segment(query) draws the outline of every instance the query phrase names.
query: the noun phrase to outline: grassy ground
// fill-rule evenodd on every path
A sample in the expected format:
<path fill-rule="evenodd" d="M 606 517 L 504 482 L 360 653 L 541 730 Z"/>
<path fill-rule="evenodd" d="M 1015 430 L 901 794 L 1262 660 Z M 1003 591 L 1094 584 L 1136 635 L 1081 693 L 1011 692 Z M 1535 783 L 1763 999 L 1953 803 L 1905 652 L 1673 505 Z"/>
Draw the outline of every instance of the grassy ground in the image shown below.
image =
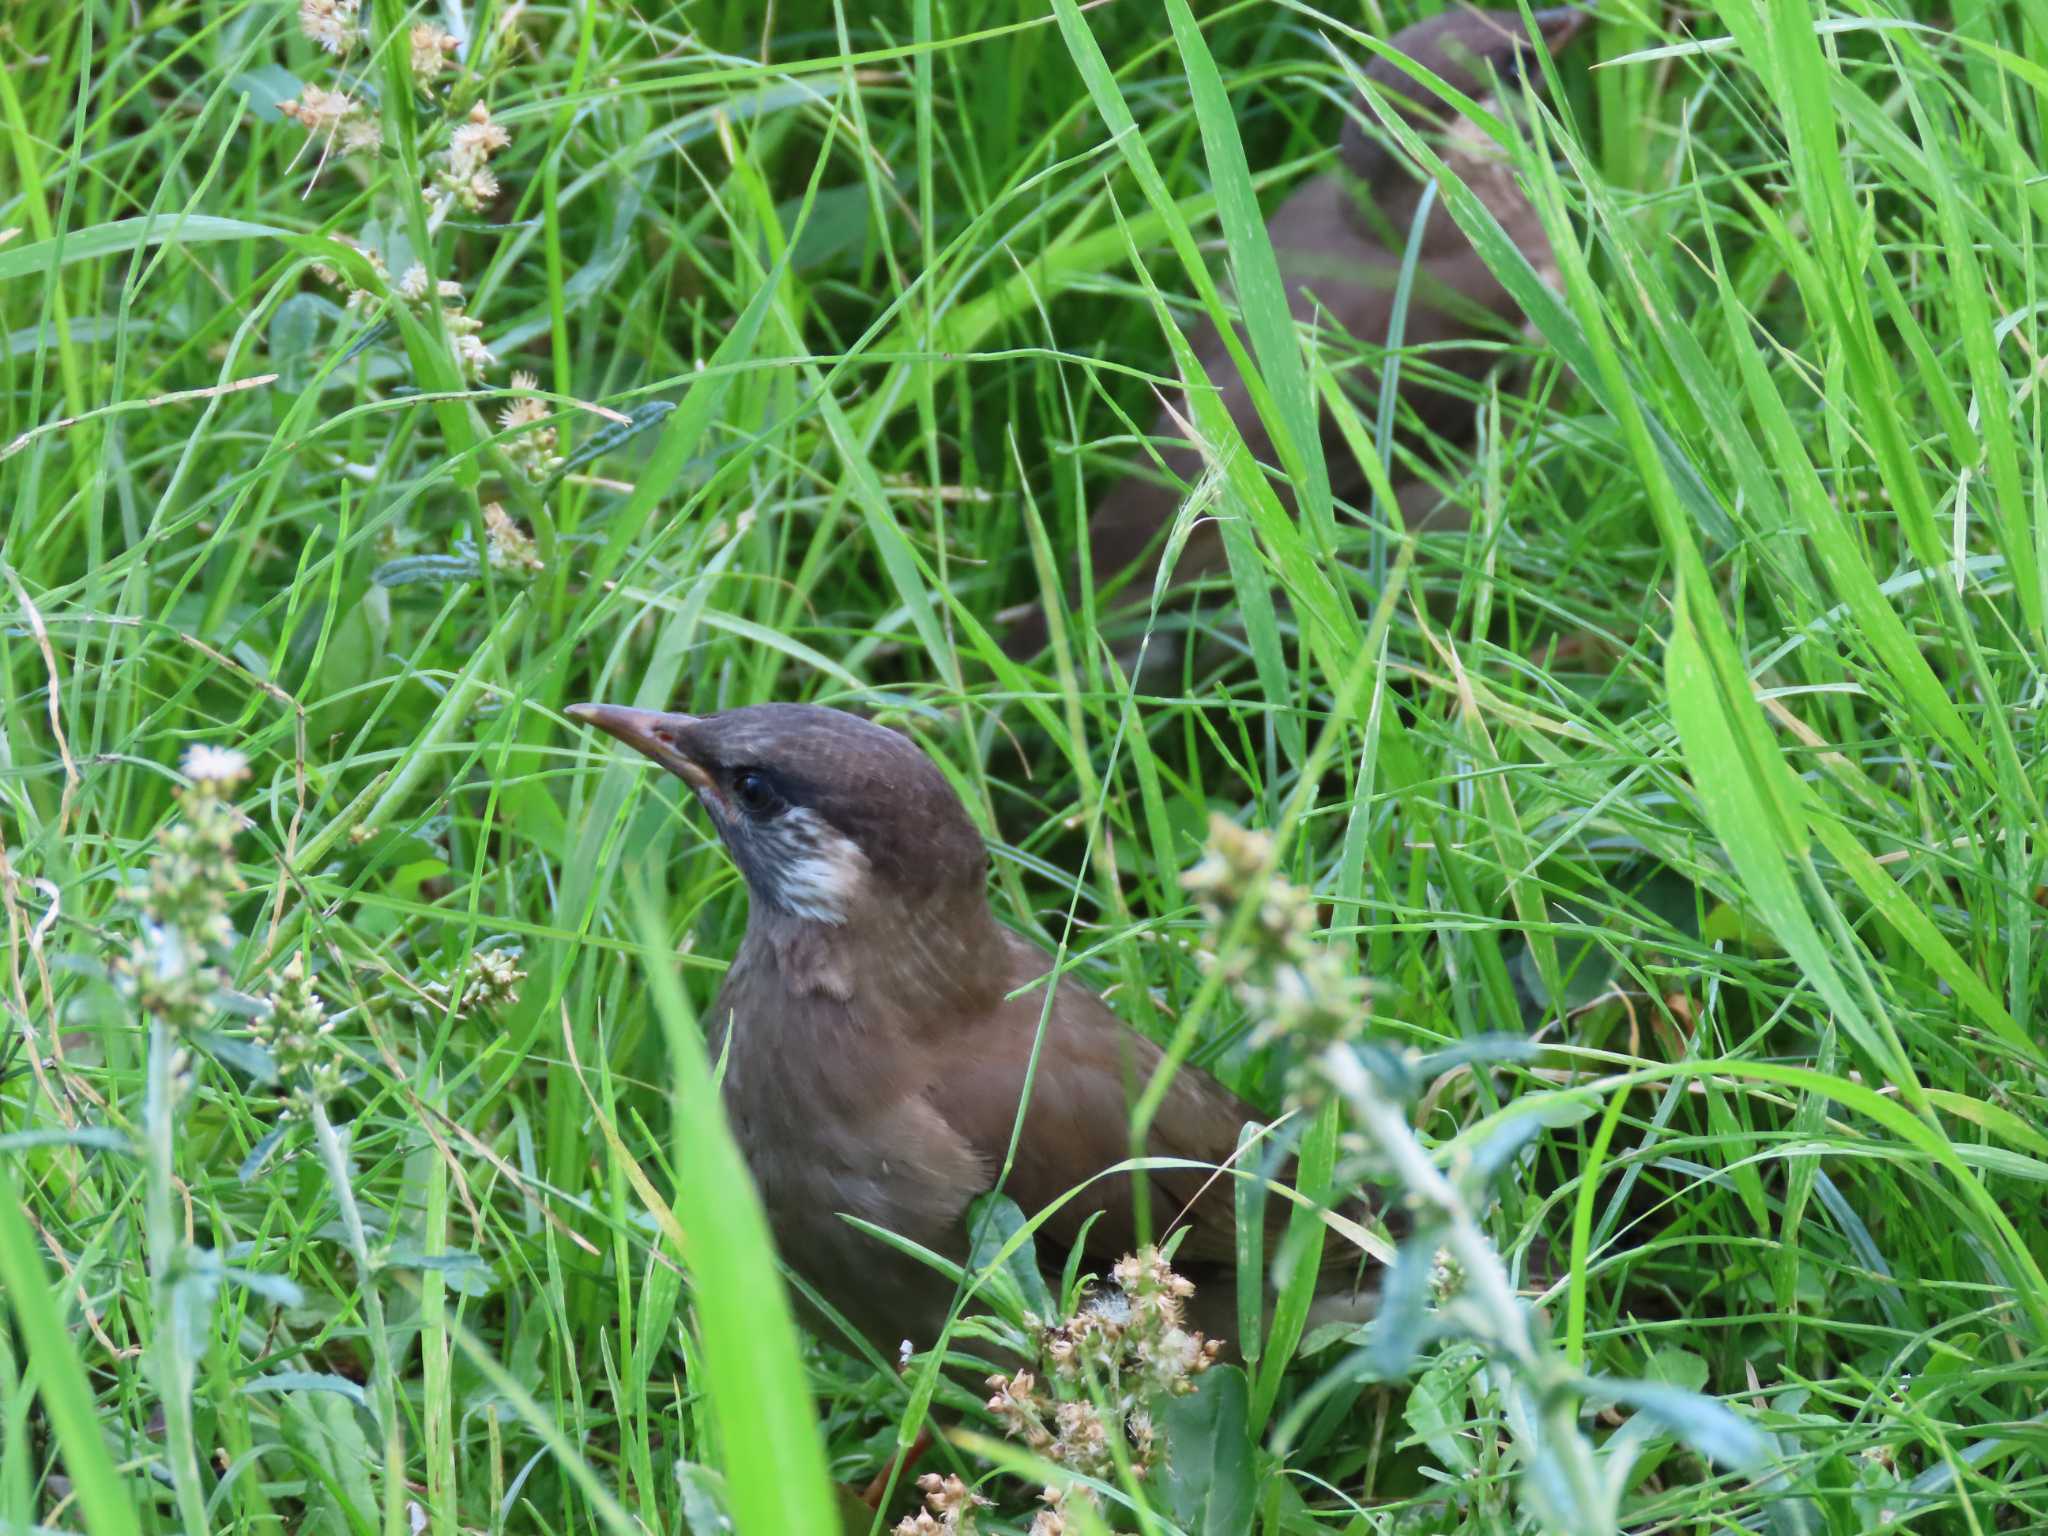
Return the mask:
<path fill-rule="evenodd" d="M 1575 1372 L 1705 1391 L 1769 1439 L 1761 1466 L 1720 1471 L 1699 1453 L 1712 1423 L 1586 1386 L 1542 1400 L 1594 1444 L 1633 1530 L 2048 1530 L 2042 855 L 2048 508 L 2041 401 L 2048 25 L 2029 0 L 1972 0 L 1933 28 L 1853 0 L 1821 31 L 1804 0 L 1729 0 L 1699 13 L 1609 3 L 1516 153 L 1552 220 L 1565 292 L 1530 302 L 1543 341 L 1528 397 L 1485 393 L 1459 484 L 1478 531 L 1403 547 L 1376 588 L 1369 535 L 1344 523 L 1338 561 L 1228 486 L 1247 593 L 1276 573 L 1293 601 L 1245 616 L 1226 656 L 1136 693 L 1080 646 L 1041 676 L 998 659 L 991 616 L 1041 591 L 1174 367 L 1161 322 L 1192 323 L 1191 240 L 1224 271 L 1218 224 L 1320 164 L 1348 88 L 1329 47 L 1410 19 L 1406 9 L 1168 5 L 817 4 L 363 6 L 372 42 L 337 64 L 279 0 L 17 5 L 0 26 L 1 881 L 10 938 L 0 1090 L 0 1530 L 428 1532 L 819 1530 L 822 1475 L 864 1481 L 921 1411 L 911 1378 L 808 1345 L 809 1398 L 765 1302 L 768 1255 L 728 1169 L 692 1027 L 744 925 L 745 893 L 677 792 L 558 714 L 589 697 L 694 709 L 794 697 L 881 711 L 935 753 L 991 835 L 1001 910 L 1070 952 L 1131 1018 L 1277 1107 L 1285 1065 L 1199 963 L 1213 937 L 1180 886 L 1212 811 L 1271 832 L 1345 967 L 1372 981 L 1374 1038 L 1429 1051 L 1524 1032 L 1544 1049 L 1438 1082 L 1412 1119 L 1448 1163 L 1534 1111 L 1485 1221 L 1504 1254 L 1556 1254 L 1543 1357 Z M 1602 1528 L 1593 1514 L 1544 1516 L 1526 1370 L 1440 1340 L 1392 1385 L 1366 1383 L 1347 1341 L 1270 1341 L 1244 1429 L 1187 1442 L 1257 1509 L 1212 1500 L 1207 1530 L 1347 1532 Z M 171 867 L 166 829 L 219 819 L 173 770 L 199 744 L 248 754 L 235 869 L 201 838 Z M 427 97 L 409 83 L 408 28 L 458 21 L 466 48 Z M 295 955 L 325 1001 L 325 1034 L 263 1017 Z M 465 321 L 390 295 L 419 261 L 493 356 L 458 360 Z M 276 110 L 310 82 L 364 104 L 313 132 Z M 1035 1483 L 994 1476 L 984 1529 L 1024 1529 Z M 1332 359 L 1281 347 L 1282 399 L 1305 403 Z M 1116 1529 L 1169 1529 L 1149 1495 L 1112 1507 Z M 225 900 L 215 977 L 190 938 Z M 978 1478 L 991 1452 L 945 1446 L 936 1463 Z"/>

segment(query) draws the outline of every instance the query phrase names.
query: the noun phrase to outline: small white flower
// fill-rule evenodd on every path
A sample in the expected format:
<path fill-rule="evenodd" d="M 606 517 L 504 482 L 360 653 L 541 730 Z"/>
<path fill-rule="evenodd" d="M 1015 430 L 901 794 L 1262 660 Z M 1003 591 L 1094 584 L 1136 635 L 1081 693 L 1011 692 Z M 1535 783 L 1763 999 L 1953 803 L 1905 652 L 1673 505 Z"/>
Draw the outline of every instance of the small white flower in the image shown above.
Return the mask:
<path fill-rule="evenodd" d="M 339 140 L 340 148 L 345 152 L 375 154 L 382 146 L 382 132 L 379 120 L 364 113 L 358 113 L 342 122 Z"/>
<path fill-rule="evenodd" d="M 359 111 L 359 105 L 345 93 L 309 83 L 303 87 L 299 99 L 280 102 L 277 109 L 282 116 L 296 120 L 310 132 L 333 133 L 346 119 Z"/>
<path fill-rule="evenodd" d="M 451 137 L 451 165 L 458 177 L 481 167 L 494 152 L 509 146 L 509 135 L 505 128 L 491 120 L 487 105 L 480 101 L 472 109 L 466 122 L 455 129 Z"/>
<path fill-rule="evenodd" d="M 458 40 L 439 25 L 429 23 L 415 26 L 410 33 L 410 68 L 416 84 L 421 90 L 429 90 L 453 58 L 459 47 Z"/>
<path fill-rule="evenodd" d="M 202 744 L 191 747 L 184 756 L 180 768 L 193 783 L 228 788 L 249 777 L 250 770 L 247 756 L 236 749 Z"/>
<path fill-rule="evenodd" d="M 482 508 L 486 527 L 488 560 L 494 569 L 515 573 L 532 574 L 544 568 L 533 539 L 507 514 L 501 503 L 491 502 Z M 479 971 L 487 976 L 511 971 L 513 957 L 506 952 L 495 951 L 479 958 Z M 516 979 L 523 977 L 523 973 L 512 972 Z"/>
<path fill-rule="evenodd" d="M 329 149 L 337 143 L 343 152 L 375 153 L 382 145 L 381 125 L 361 104 L 345 93 L 307 83 L 297 100 L 280 102 L 277 109 L 281 116 L 299 122 L 311 136 L 321 138 Z"/>
<path fill-rule="evenodd" d="M 497 364 L 496 356 L 473 334 L 460 334 L 452 338 L 453 348 L 456 359 L 464 374 L 473 382 L 480 380 L 487 371 Z"/>
<path fill-rule="evenodd" d="M 549 406 L 546 401 L 529 397 L 516 399 L 502 409 L 499 415 L 500 426 L 509 431 L 531 428 L 548 414 Z M 538 389 L 538 380 L 532 373 L 523 370 L 514 372 L 511 379 L 511 388 L 516 391 L 529 391 Z"/>
<path fill-rule="evenodd" d="M 361 0 L 300 0 L 299 23 L 303 35 L 328 52 L 339 56 L 347 54 L 361 35 L 357 20 Z"/>

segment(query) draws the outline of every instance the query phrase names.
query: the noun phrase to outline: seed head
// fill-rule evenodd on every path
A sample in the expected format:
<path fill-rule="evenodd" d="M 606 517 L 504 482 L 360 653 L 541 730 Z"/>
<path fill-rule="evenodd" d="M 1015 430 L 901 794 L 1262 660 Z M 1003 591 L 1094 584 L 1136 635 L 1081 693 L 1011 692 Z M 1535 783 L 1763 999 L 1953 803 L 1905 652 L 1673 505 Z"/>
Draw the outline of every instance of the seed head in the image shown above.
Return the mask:
<path fill-rule="evenodd" d="M 988 1506 L 990 1501 L 969 1488 L 957 1476 L 926 1473 L 917 1480 L 925 1496 L 926 1509 L 904 1519 L 894 1527 L 893 1536 L 973 1536 L 978 1528 L 974 1520 L 974 1509 Z"/>
<path fill-rule="evenodd" d="M 441 199 L 452 198 L 469 212 L 479 212 L 498 195 L 498 182 L 487 165 L 492 154 L 509 146 L 509 135 L 504 127 L 491 119 L 487 105 L 478 101 L 466 121 L 453 130 L 446 165 L 435 177 L 434 193 Z"/>
<path fill-rule="evenodd" d="M 328 1100 L 342 1085 L 345 1060 L 334 1039 L 336 1021 L 327 1017 L 325 1004 L 317 992 L 300 955 L 295 953 L 271 988 L 269 1014 L 255 1030 L 258 1039 L 268 1051 L 282 1084 L 291 1092 L 295 1103 Z"/>
<path fill-rule="evenodd" d="M 300 0 L 299 23 L 302 34 L 324 50 L 339 57 L 347 54 L 362 35 L 359 23 L 360 0 Z"/>
<path fill-rule="evenodd" d="M 483 507 L 487 541 L 487 557 L 493 569 L 516 575 L 532 575 L 544 568 L 534 541 L 505 511 L 501 504 L 494 502 Z M 493 958 L 487 955 L 479 964 L 484 964 Z M 505 963 L 509 969 L 509 957 Z"/>
<path fill-rule="evenodd" d="M 1359 1031 L 1369 1013 L 1369 991 L 1334 948 L 1315 939 L 1316 905 L 1313 895 L 1272 873 L 1272 839 L 1214 816 L 1204 858 L 1181 878 L 1213 931 L 1224 931 L 1231 913 L 1255 902 L 1251 929 L 1227 957 L 1204 953 L 1205 966 L 1221 965 L 1234 993 L 1257 1024 L 1253 1039 L 1256 1045 L 1289 1038 L 1311 1046 L 1349 1039 Z"/>
<path fill-rule="evenodd" d="M 549 407 L 546 401 L 529 396 L 513 400 L 500 412 L 499 422 L 506 431 L 519 433 L 507 445 L 507 454 L 531 480 L 541 481 L 563 462 L 557 450 L 559 440 L 557 430 L 551 425 L 537 425 L 548 415 Z M 517 371 L 511 376 L 512 389 L 529 391 L 538 389 L 538 379 L 531 372 Z"/>
<path fill-rule="evenodd" d="M 300 123 L 310 135 L 322 138 L 330 145 L 337 145 L 345 152 L 374 152 L 382 146 L 381 125 L 359 103 L 345 93 L 307 83 L 297 100 L 278 103 L 279 113 Z"/>
<path fill-rule="evenodd" d="M 459 41 L 444 28 L 436 24 L 424 23 L 412 28 L 410 35 L 410 70 L 416 86 L 421 90 L 430 92 L 459 49 Z"/>

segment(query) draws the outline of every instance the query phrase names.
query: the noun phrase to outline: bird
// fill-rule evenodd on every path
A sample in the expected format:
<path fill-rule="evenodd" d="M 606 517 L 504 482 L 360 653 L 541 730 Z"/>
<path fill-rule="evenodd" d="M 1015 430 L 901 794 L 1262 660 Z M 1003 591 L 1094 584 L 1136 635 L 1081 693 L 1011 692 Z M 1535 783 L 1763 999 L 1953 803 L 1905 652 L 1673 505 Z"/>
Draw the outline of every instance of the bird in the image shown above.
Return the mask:
<path fill-rule="evenodd" d="M 1337 168 L 1309 179 L 1282 202 L 1266 224 L 1297 326 L 1322 324 L 1375 348 L 1388 344 L 1398 276 L 1427 184 L 1410 162 L 1348 115 L 1340 131 Z M 1522 314 L 1438 199 L 1424 223 L 1401 343 L 1424 353 L 1430 369 L 1475 381 L 1488 373 Z M 1136 598 L 1153 590 L 1167 531 L 1206 460 L 1180 426 L 1193 417 L 1184 394 L 1163 405 L 1152 432 L 1165 475 L 1133 470 L 1096 503 L 1087 530 L 1090 575 L 1099 588 L 1128 575 L 1125 591 Z M 1528 75 L 1538 44 L 1556 55 L 1584 26 L 1588 12 L 1566 6 L 1533 12 L 1534 38 L 1518 13 L 1456 8 L 1404 28 L 1388 45 L 1483 107 L 1494 108 L 1496 81 L 1508 86 Z M 1556 260 L 1538 214 L 1489 135 L 1377 54 L 1361 71 L 1403 118 L 1433 141 L 1446 166 L 1481 200 L 1545 282 L 1556 285 Z M 1189 344 L 1256 461 L 1274 463 L 1273 440 L 1217 331 L 1205 316 L 1189 333 Z M 1471 436 L 1470 400 L 1411 364 L 1398 377 L 1399 400 L 1423 430 L 1402 435 L 1411 450 L 1431 437 L 1454 442 Z M 1409 531 L 1457 527 L 1465 515 L 1420 477 L 1395 479 L 1394 497 Z M 1222 536 L 1213 519 L 1194 525 L 1171 574 L 1176 585 L 1217 570 L 1224 564 Z M 1326 411 L 1320 433 L 1335 496 L 1351 501 L 1366 490 L 1365 476 Z M 1044 649 L 1049 627 L 1042 604 L 1030 604 L 1002 637 L 1012 659 L 1028 659 Z M 1362 383 L 1371 420 L 1377 371 Z"/>
<path fill-rule="evenodd" d="M 723 1105 L 785 1263 L 884 1356 L 938 1344 L 956 1301 L 952 1278 L 847 1221 L 852 1216 L 959 1263 L 967 1258 L 969 1205 L 998 1184 L 1030 1216 L 1078 1190 L 1037 1232 L 1040 1252 L 1079 1245 L 1108 1266 L 1140 1237 L 1132 1175 L 1097 1178 L 1130 1157 L 1129 1106 L 1163 1059 L 1160 1047 L 1124 1023 L 1096 992 L 1055 970 L 1047 952 L 998 920 L 987 898 L 988 849 L 958 795 L 928 755 L 905 735 L 840 709 L 766 702 L 699 716 L 594 703 L 569 706 L 570 718 L 607 733 L 684 781 L 700 802 L 749 891 L 746 930 L 710 1013 L 714 1052 L 724 1052 Z M 1236 1257 L 1232 1180 L 1206 1172 L 1232 1163 L 1242 1127 L 1265 1119 L 1208 1073 L 1182 1065 L 1152 1119 L 1146 1152 L 1201 1166 L 1147 1172 L 1157 1225 L 1186 1227 L 1173 1262 L 1197 1284 L 1198 1318 L 1233 1318 L 1231 1288 L 1202 1281 L 1230 1274 Z"/>

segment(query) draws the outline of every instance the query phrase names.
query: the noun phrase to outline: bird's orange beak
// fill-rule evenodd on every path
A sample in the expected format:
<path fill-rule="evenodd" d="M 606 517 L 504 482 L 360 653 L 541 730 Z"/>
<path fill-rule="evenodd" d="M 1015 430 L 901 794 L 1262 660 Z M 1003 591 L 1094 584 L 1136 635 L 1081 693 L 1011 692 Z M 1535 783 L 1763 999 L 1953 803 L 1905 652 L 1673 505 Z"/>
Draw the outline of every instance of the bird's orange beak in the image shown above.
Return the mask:
<path fill-rule="evenodd" d="M 698 717 L 599 703 L 584 703 L 568 706 L 564 712 L 569 718 L 603 731 L 679 776 L 699 791 L 716 792 L 712 777 L 682 746 L 683 733 L 698 722 Z"/>

